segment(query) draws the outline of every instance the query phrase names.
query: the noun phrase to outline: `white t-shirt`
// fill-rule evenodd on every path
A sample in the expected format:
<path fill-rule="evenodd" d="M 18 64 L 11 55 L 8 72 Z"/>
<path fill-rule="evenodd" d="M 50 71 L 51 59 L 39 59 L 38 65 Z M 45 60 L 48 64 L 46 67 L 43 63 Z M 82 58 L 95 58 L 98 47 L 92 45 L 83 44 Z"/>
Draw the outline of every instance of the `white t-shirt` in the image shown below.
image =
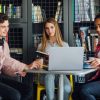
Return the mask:
<path fill-rule="evenodd" d="M 48 40 L 47 45 L 47 46 L 45 50 L 45 53 L 49 54 L 49 51 L 51 47 L 58 47 L 60 46 L 56 43 L 55 43 L 51 45 L 51 44 Z M 68 43 L 64 42 L 63 43 L 63 47 L 69 47 Z M 38 49 L 41 47 L 41 44 L 39 44 Z"/>

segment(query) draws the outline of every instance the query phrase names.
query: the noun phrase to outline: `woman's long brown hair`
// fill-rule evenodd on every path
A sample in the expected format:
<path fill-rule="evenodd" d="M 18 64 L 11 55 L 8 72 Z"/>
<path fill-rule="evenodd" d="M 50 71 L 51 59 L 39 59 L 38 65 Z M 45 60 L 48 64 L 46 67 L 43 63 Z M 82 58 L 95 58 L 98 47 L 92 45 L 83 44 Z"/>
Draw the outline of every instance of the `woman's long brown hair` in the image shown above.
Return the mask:
<path fill-rule="evenodd" d="M 54 18 L 50 18 L 48 19 L 44 22 L 43 29 L 43 34 L 42 32 L 43 35 L 41 43 L 41 47 L 39 49 L 40 51 L 45 52 L 45 50 L 47 43 L 49 39 L 49 37 L 45 30 L 45 27 L 47 23 L 52 23 L 55 27 L 55 36 L 57 44 L 61 47 L 63 46 L 63 45 L 62 41 L 63 43 L 62 38 L 61 31 L 57 22 Z"/>

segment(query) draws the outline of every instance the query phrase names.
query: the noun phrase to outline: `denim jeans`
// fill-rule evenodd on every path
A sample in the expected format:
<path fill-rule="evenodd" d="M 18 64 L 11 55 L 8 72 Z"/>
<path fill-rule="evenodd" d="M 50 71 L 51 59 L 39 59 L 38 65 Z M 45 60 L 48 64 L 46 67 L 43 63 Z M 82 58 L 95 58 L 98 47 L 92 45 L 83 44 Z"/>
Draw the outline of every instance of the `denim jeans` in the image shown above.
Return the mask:
<path fill-rule="evenodd" d="M 55 85 L 59 84 L 58 83 L 58 81 L 59 77 L 56 77 L 55 74 L 46 74 L 45 77 L 45 84 L 46 90 L 47 100 L 54 100 L 54 96 L 55 97 L 54 95 L 55 91 L 54 93 L 55 89 Z M 64 100 L 68 100 L 71 90 L 71 86 L 69 80 L 65 74 L 64 77 Z"/>
<path fill-rule="evenodd" d="M 81 100 L 96 100 L 96 97 L 99 97 L 100 99 L 100 80 L 98 81 L 94 81 L 87 83 L 86 84 L 82 86 L 82 88 L 80 92 Z"/>
<path fill-rule="evenodd" d="M 32 94 L 32 90 L 31 87 L 25 84 L 19 82 L 11 79 L 9 78 L 1 77 L 0 75 L 0 97 L 1 95 L 3 99 L 6 100 L 29 100 L 29 98 L 30 98 Z"/>

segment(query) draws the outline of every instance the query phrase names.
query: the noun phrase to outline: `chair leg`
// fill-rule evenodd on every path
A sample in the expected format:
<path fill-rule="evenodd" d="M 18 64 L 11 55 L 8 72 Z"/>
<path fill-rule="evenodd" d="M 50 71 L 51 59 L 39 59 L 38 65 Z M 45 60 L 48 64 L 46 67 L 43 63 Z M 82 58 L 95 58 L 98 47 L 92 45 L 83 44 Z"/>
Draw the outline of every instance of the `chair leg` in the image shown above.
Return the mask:
<path fill-rule="evenodd" d="M 37 100 L 40 100 L 40 94 L 42 90 L 45 90 L 45 87 L 39 84 L 38 83 L 37 90 Z"/>
<path fill-rule="evenodd" d="M 73 88 L 73 77 L 71 73 L 70 75 L 70 82 L 72 89 L 69 99 L 70 100 L 72 100 L 72 96 Z"/>

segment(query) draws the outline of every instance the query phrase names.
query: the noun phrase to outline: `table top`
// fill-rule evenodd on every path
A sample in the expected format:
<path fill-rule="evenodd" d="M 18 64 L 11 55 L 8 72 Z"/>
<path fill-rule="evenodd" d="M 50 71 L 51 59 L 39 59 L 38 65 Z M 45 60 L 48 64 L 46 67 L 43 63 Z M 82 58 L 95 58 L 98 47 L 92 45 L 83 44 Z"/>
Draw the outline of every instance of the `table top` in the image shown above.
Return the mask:
<path fill-rule="evenodd" d="M 51 71 L 53 70 L 48 71 L 43 69 L 34 69 L 26 71 L 29 73 L 39 73 L 44 74 L 42 73 L 47 74 L 51 73 L 54 74 L 63 74 L 70 75 L 68 74 L 78 75 L 82 75 L 87 74 L 93 72 L 94 72 L 98 69 L 86 69 L 75 71 L 76 70 L 72 71 Z"/>

